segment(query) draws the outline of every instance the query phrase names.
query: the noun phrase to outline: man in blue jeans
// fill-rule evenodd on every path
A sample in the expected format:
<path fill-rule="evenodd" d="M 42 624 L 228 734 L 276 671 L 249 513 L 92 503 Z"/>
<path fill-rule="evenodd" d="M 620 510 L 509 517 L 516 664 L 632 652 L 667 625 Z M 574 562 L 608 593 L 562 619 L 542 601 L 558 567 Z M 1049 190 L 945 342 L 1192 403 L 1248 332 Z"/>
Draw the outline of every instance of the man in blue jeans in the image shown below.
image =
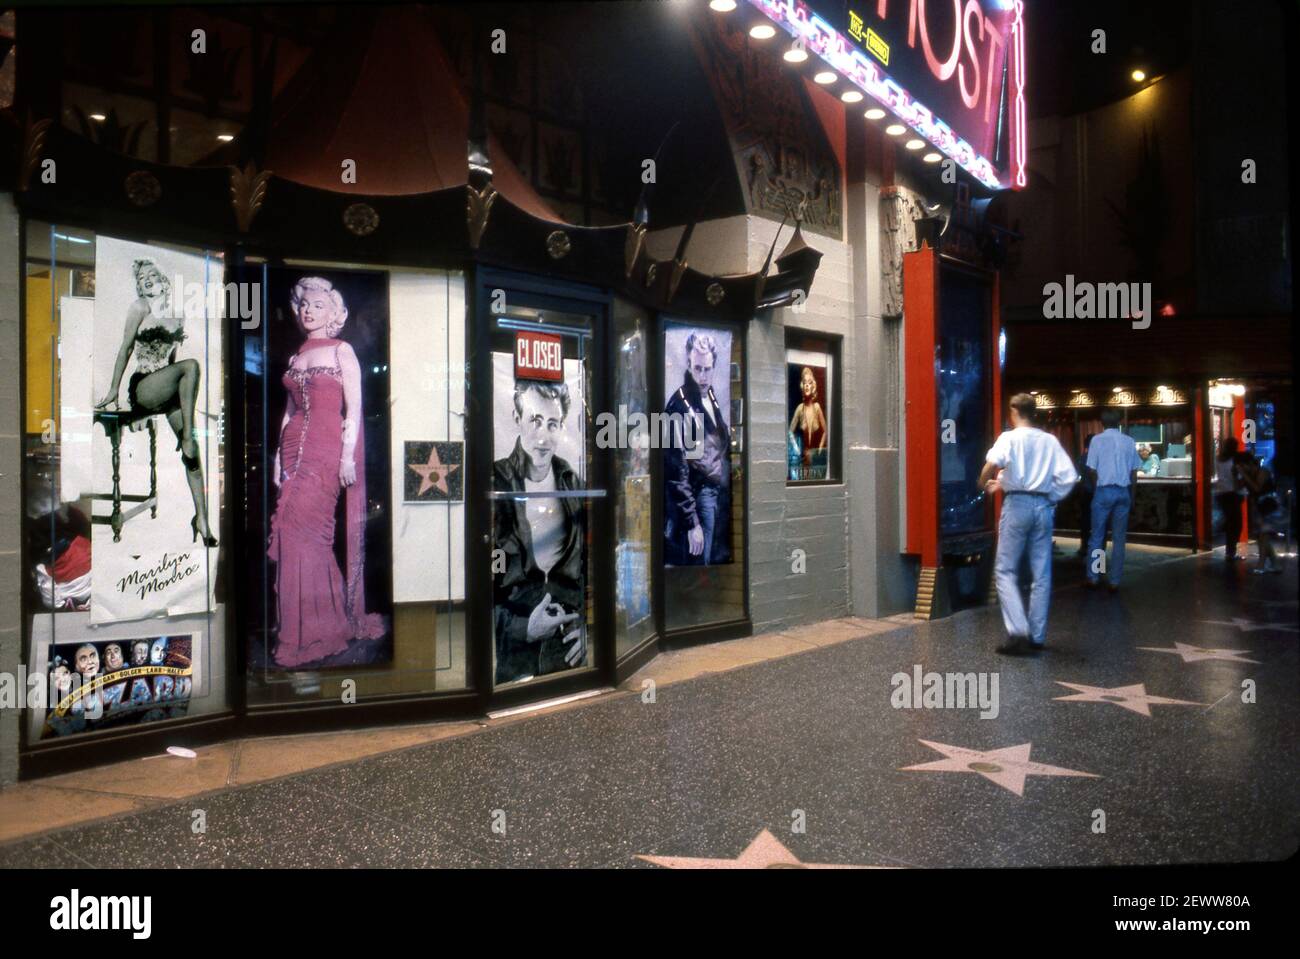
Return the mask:
<path fill-rule="evenodd" d="M 1118 592 L 1122 578 L 1128 520 L 1135 496 L 1138 471 L 1143 467 L 1134 439 L 1119 431 L 1120 411 L 1106 408 L 1102 413 L 1103 432 L 1095 436 L 1090 445 L 1086 466 L 1096 486 L 1092 502 L 1091 532 L 1086 559 L 1087 587 L 1096 588 L 1099 583 L 1099 571 L 1104 565 L 1104 540 L 1108 522 L 1111 530 L 1112 556 L 1108 571 L 1108 586 L 1111 593 Z"/>
<path fill-rule="evenodd" d="M 1010 399 L 1010 419 L 1013 428 L 1000 435 L 988 453 L 979 481 L 988 494 L 1000 489 L 1005 493 L 999 524 L 994 576 L 1008 641 L 996 651 L 1006 655 L 1018 655 L 1043 649 L 1050 602 L 1053 522 L 1055 507 L 1072 490 L 1079 477 L 1068 455 L 1054 436 L 1038 428 L 1036 403 L 1032 395 L 1020 393 Z M 1028 616 L 1020 593 L 1019 566 L 1027 550 L 1031 574 L 1030 600 Z"/>

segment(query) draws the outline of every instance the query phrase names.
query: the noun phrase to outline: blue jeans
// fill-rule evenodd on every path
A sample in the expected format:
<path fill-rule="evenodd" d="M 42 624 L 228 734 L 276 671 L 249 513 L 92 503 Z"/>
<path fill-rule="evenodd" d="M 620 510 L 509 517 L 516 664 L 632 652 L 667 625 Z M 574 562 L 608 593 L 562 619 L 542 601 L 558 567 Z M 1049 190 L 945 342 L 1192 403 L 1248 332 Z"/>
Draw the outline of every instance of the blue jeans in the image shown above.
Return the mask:
<path fill-rule="evenodd" d="M 714 533 L 718 500 L 718 488 L 711 486 L 703 485 L 696 494 L 696 511 L 703 531 L 703 550 L 702 561 L 703 565 L 710 565 L 712 558 Z"/>
<path fill-rule="evenodd" d="M 1092 504 L 1092 528 L 1088 546 L 1088 554 L 1085 558 L 1088 582 L 1097 583 L 1100 576 L 1092 570 L 1097 549 L 1102 550 L 1108 522 L 1110 526 L 1112 542 L 1112 556 L 1107 568 L 1109 584 L 1117 587 L 1121 581 L 1124 563 L 1126 536 L 1131 503 L 1130 486 L 1098 486 Z"/>
<path fill-rule="evenodd" d="M 1008 494 L 1004 499 L 1001 513 L 995 564 L 995 582 L 1006 631 L 1011 637 L 1026 637 L 1037 646 L 1044 643 L 1050 602 L 1052 543 L 1054 505 L 1045 497 L 1021 494 Z M 1019 573 L 1021 558 L 1028 551 L 1031 580 L 1028 619 L 1020 592 Z"/>

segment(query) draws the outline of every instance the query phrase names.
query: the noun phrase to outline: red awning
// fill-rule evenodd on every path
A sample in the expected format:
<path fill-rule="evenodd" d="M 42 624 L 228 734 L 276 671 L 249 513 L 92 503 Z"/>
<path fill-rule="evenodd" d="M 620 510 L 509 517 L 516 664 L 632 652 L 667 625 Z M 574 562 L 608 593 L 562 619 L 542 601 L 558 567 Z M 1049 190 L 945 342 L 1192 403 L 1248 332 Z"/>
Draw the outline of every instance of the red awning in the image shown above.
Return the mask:
<path fill-rule="evenodd" d="M 401 195 L 429 192 L 466 184 L 469 105 L 426 12 L 415 6 L 392 6 L 379 11 L 364 54 L 353 59 L 337 58 L 338 69 L 355 71 L 353 81 L 328 84 L 314 95 L 303 96 L 291 108 L 276 104 L 281 112 L 272 129 L 266 166 L 278 176 L 321 189 L 366 194 Z M 563 222 L 519 172 L 493 137 L 488 138 L 496 188 L 518 207 L 540 218 Z M 342 162 L 348 158 L 356 162 L 356 184 L 341 182 Z"/>

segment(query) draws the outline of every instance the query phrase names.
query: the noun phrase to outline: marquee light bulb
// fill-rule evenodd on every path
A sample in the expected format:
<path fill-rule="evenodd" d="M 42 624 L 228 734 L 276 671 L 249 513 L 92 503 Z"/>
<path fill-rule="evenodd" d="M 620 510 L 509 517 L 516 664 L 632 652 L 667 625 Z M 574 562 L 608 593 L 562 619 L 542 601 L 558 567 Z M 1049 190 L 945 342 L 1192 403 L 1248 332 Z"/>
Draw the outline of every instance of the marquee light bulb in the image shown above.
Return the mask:
<path fill-rule="evenodd" d="M 863 94 L 856 90 L 847 90 L 842 94 L 841 99 L 846 103 L 855 103 L 860 102 L 863 98 Z"/>
<path fill-rule="evenodd" d="M 735 0 L 710 0 L 710 8 L 716 12 L 723 13 L 728 13 L 736 10 L 736 4 Z"/>
<path fill-rule="evenodd" d="M 750 29 L 749 34 L 752 38 L 760 40 L 768 40 L 775 36 L 776 31 L 774 27 L 769 24 L 757 24 Z"/>
<path fill-rule="evenodd" d="M 821 85 L 827 85 L 832 84 L 837 80 L 837 75 L 831 71 L 820 71 L 814 77 L 814 81 Z"/>
<path fill-rule="evenodd" d="M 923 148 L 925 145 L 924 141 L 914 138 L 908 140 L 905 144 L 906 149 L 914 151 Z"/>
<path fill-rule="evenodd" d="M 882 108 L 874 107 L 867 110 L 864 115 L 867 119 L 875 121 L 883 118 L 887 114 Z"/>
<path fill-rule="evenodd" d="M 905 132 L 906 128 L 901 124 L 895 123 L 885 128 L 885 134 L 892 136 L 900 136 Z"/>

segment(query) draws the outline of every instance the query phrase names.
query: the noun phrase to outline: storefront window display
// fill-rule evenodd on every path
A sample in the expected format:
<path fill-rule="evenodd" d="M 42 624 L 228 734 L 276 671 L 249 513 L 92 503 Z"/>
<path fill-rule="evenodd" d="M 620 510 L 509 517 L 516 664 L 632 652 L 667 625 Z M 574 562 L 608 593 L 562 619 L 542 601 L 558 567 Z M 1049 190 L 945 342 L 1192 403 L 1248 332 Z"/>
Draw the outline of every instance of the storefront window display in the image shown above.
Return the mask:
<path fill-rule="evenodd" d="M 787 401 L 788 428 L 787 433 L 787 484 L 835 481 L 839 479 L 838 416 L 838 363 L 839 341 L 787 329 L 786 339 Z"/>
<path fill-rule="evenodd" d="M 651 445 L 648 430 L 639 433 L 617 449 L 614 464 L 614 487 L 621 494 L 615 503 L 617 535 L 615 550 L 616 582 L 616 655 L 620 661 L 655 635 L 651 603 L 652 527 Z M 644 312 L 623 300 L 615 300 L 613 311 L 616 358 L 613 395 L 624 408 L 628 420 L 651 413 L 648 382 L 649 320 Z"/>
<path fill-rule="evenodd" d="M 1191 540 L 1195 536 L 1196 496 L 1196 446 L 1191 408 L 1185 390 L 1161 386 L 1151 389 L 1108 389 L 1036 392 L 1039 409 L 1048 427 L 1077 462 L 1082 463 L 1085 440 L 1103 430 L 1101 412 L 1104 407 L 1117 408 L 1122 414 L 1120 430 L 1135 441 L 1142 461 L 1134 505 L 1128 526 L 1131 533 Z M 1062 503 L 1057 512 L 1058 528 L 1079 529 L 1082 499 L 1076 494 Z"/>
<path fill-rule="evenodd" d="M 673 630 L 743 619 L 746 614 L 744 566 L 744 403 L 742 338 L 729 328 L 666 321 L 663 334 L 664 410 L 673 435 L 663 454 L 664 516 L 663 543 L 666 629 Z"/>
<path fill-rule="evenodd" d="M 246 264 L 239 272 L 241 285 L 257 285 L 265 319 L 243 341 L 247 501 L 245 535 L 258 560 L 248 564 L 247 586 L 254 610 L 249 637 L 249 702 L 267 704 L 311 698 L 338 699 L 343 682 L 350 681 L 358 698 L 467 687 L 463 545 L 464 282 L 460 274 L 443 271 L 386 270 L 317 262 L 280 265 Z"/>
<path fill-rule="evenodd" d="M 48 708 L 30 711 L 28 743 L 223 710 L 226 607 L 223 588 L 224 426 L 223 260 L 219 252 L 129 240 L 31 220 L 27 226 L 25 338 L 28 345 L 26 420 L 28 578 L 28 670 L 52 677 Z"/>

